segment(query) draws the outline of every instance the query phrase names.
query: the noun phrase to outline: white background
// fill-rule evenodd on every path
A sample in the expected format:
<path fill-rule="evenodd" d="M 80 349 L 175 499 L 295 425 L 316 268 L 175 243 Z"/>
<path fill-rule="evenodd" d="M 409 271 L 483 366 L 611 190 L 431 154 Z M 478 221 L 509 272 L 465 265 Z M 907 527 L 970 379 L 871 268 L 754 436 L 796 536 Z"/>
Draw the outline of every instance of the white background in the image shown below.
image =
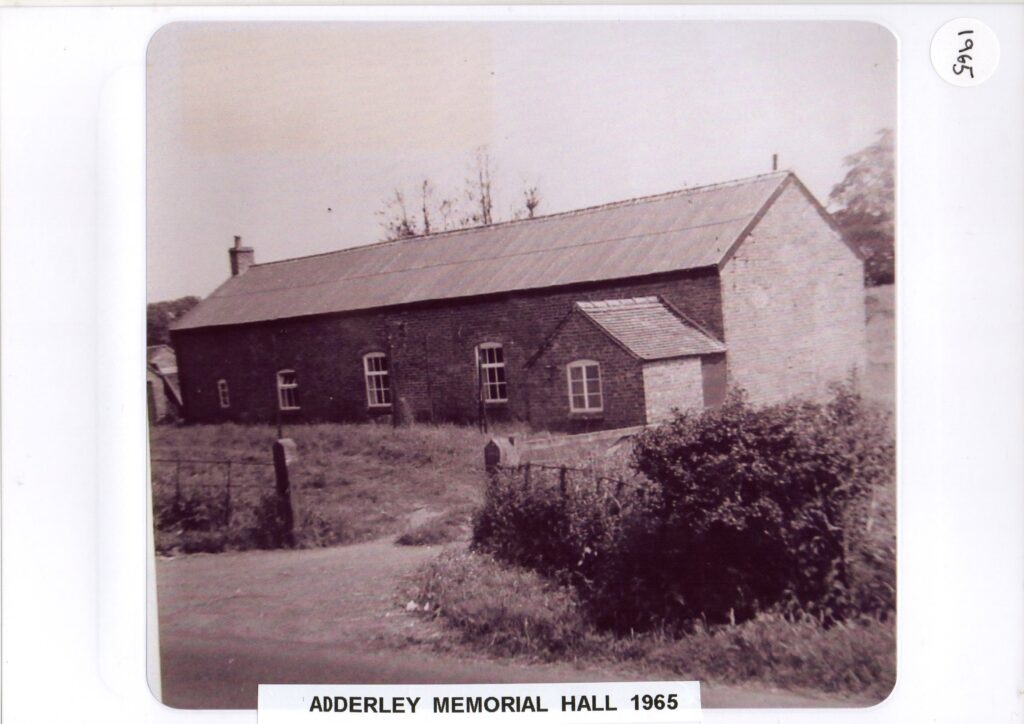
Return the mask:
<path fill-rule="evenodd" d="M 721 710 L 705 712 L 707 722 L 1020 722 L 1024 716 L 1024 193 L 1024 6 L 876 6 L 591 8 L 295 9 L 0 9 L 0 153 L 2 261 L 3 607 L 3 713 L 5 722 L 254 722 L 255 712 L 182 712 L 158 704 L 146 687 L 147 581 L 144 361 L 144 62 L 147 40 L 162 24 L 179 19 L 233 19 L 687 17 L 857 19 L 884 23 L 900 37 L 898 293 L 899 367 L 899 680 L 894 694 L 879 706 L 862 710 Z M 928 60 L 931 36 L 949 18 L 977 16 L 997 32 L 1002 50 L 1000 67 L 984 85 L 960 89 L 941 81 Z"/>

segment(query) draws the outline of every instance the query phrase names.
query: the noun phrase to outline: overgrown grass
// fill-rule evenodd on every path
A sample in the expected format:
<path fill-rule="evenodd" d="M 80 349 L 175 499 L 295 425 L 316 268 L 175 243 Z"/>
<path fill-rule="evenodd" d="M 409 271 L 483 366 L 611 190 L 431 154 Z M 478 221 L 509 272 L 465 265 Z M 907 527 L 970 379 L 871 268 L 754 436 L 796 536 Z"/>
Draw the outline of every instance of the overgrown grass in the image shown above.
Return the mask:
<path fill-rule="evenodd" d="M 440 620 L 464 643 L 492 654 L 515 655 L 544 660 L 588 659 L 626 663 L 648 671 L 652 677 L 669 676 L 730 683 L 758 682 L 762 683 L 883 699 L 895 683 L 895 621 L 859 620 L 825 628 L 812 619 L 792 623 L 780 616 L 762 615 L 742 624 L 702 628 L 681 637 L 659 631 L 619 636 L 593 629 L 573 588 L 558 585 L 530 570 L 498 562 L 484 553 L 446 552 L 420 572 L 415 599 L 424 614 Z"/>
<path fill-rule="evenodd" d="M 397 428 L 385 425 L 316 424 L 288 426 L 283 433 L 297 442 L 298 459 L 293 468 L 297 507 L 306 524 L 299 527 L 300 535 L 307 545 L 345 543 L 398 534 L 407 526 L 408 516 L 417 509 L 427 508 L 444 511 L 476 505 L 482 500 L 482 451 L 487 437 L 474 428 L 448 425 L 419 425 Z M 268 462 L 277 433 L 273 425 L 225 425 L 151 426 L 151 457 L 166 459 L 180 458 Z M 227 530 L 188 531 L 179 526 L 158 528 L 158 550 L 180 549 L 215 550 L 259 547 L 247 537 Z M 246 529 L 253 505 L 244 511 L 239 504 L 233 513 L 231 529 Z M 266 469 L 258 480 L 273 491 L 273 472 Z M 220 481 L 223 471 L 210 472 L 210 479 Z M 186 491 L 190 480 L 181 481 Z"/>
<path fill-rule="evenodd" d="M 880 701 L 893 689 L 896 675 L 895 625 L 892 619 L 885 622 L 870 618 L 836 625 L 826 628 L 811 618 L 795 623 L 777 615 L 763 614 L 738 626 L 723 626 L 674 639 L 651 642 L 645 656 L 649 662 L 678 674 L 733 683 L 757 680 L 788 688 L 811 688 L 829 692 L 870 695 Z"/>
<path fill-rule="evenodd" d="M 572 588 L 559 586 L 528 570 L 501 563 L 486 555 L 458 551 L 444 553 L 424 569 L 419 582 L 418 599 L 421 609 L 451 625 L 466 643 L 482 646 L 491 653 L 517 655 L 523 654 L 544 659 L 560 658 L 566 654 L 594 650 L 596 635 L 587 623 Z"/>
<path fill-rule="evenodd" d="M 473 508 L 466 506 L 462 506 L 433 517 L 423 523 L 411 527 L 398 536 L 395 541 L 398 545 L 417 546 L 434 545 L 468 539 L 470 534 L 470 524 Z"/>

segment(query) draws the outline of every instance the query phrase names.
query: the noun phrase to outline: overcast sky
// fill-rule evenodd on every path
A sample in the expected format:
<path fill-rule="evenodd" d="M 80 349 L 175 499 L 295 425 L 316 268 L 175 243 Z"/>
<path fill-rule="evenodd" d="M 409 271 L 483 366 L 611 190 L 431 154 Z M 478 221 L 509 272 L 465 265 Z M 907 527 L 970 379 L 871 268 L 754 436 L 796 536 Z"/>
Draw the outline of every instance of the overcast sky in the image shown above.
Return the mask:
<path fill-rule="evenodd" d="M 412 192 L 420 179 L 430 178 L 441 191 L 460 192 L 476 147 L 486 144 L 494 161 L 495 215 L 506 219 L 526 186 L 538 185 L 543 201 L 537 213 L 548 213 L 767 172 L 776 152 L 782 168 L 794 170 L 823 202 L 844 173 L 843 157 L 871 143 L 878 129 L 896 124 L 896 41 L 887 30 L 864 22 L 643 22 L 360 24 L 171 24 L 151 41 L 148 64 L 148 301 L 208 294 L 229 275 L 227 249 L 236 233 L 255 249 L 258 263 L 369 243 L 383 238 L 377 212 L 396 187 Z"/>

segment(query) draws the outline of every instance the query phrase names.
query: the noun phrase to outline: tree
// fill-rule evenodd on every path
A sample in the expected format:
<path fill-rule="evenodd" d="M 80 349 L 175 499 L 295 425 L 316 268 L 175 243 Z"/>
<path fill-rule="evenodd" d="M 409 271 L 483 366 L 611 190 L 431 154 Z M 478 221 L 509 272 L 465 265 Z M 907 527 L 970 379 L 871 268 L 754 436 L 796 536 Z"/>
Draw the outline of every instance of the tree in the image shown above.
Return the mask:
<path fill-rule="evenodd" d="M 147 346 L 170 343 L 169 330 L 170 323 L 179 318 L 198 304 L 200 300 L 197 296 L 186 296 L 174 300 L 152 303 L 147 305 Z"/>
<path fill-rule="evenodd" d="M 385 200 L 382 208 L 376 212 L 386 240 L 394 240 L 444 231 L 488 225 L 500 220 L 494 216 L 494 197 L 492 187 L 493 165 L 487 147 L 476 149 L 461 193 L 438 197 L 435 184 L 425 177 L 418 185 L 418 211 L 410 211 L 406 194 L 400 189 L 395 189 L 392 196 Z M 533 218 L 542 198 L 537 187 L 533 186 L 523 190 L 523 208 L 512 207 L 511 219 Z"/>
<path fill-rule="evenodd" d="M 892 129 L 880 129 L 874 143 L 844 159 L 844 164 L 848 169 L 844 179 L 833 187 L 829 197 L 830 206 L 837 209 L 832 215 L 848 240 L 859 248 L 865 256 L 866 283 L 871 286 L 894 283 L 894 208 L 895 204 L 894 159 L 894 135 Z"/>

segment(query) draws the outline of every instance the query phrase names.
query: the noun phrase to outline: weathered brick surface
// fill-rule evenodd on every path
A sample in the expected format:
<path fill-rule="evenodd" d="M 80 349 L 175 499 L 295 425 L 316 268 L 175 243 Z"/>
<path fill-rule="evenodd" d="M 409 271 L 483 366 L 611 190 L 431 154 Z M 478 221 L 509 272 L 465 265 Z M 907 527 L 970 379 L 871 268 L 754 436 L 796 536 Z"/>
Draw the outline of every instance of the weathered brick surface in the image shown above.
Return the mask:
<path fill-rule="evenodd" d="M 643 365 L 643 374 L 646 408 L 646 418 L 648 423 L 658 422 L 671 418 L 674 407 L 680 410 L 702 409 L 704 405 L 701 360 L 699 356 L 677 359 L 649 362 Z"/>
<path fill-rule="evenodd" d="M 393 379 L 397 393 L 407 399 L 415 415 L 421 419 L 467 421 L 477 415 L 474 346 L 486 341 L 504 344 L 509 397 L 508 404 L 488 406 L 491 418 L 527 419 L 529 411 L 523 365 L 577 301 L 660 295 L 721 337 L 723 328 L 716 271 L 704 270 L 649 279 L 587 285 L 570 289 L 540 290 L 501 296 L 276 322 L 173 333 L 188 419 L 192 421 L 273 421 L 277 414 L 275 375 L 280 369 L 294 369 L 298 376 L 301 411 L 282 413 L 284 421 L 365 420 L 373 413 L 367 407 L 361 355 L 371 351 L 391 351 Z M 223 377 L 230 385 L 231 409 L 220 410 L 215 383 Z M 643 403 L 642 390 L 629 422 L 615 422 L 607 427 L 642 423 Z"/>
<path fill-rule="evenodd" d="M 721 272 L 722 300 L 730 386 L 743 386 L 754 402 L 775 402 L 794 395 L 820 396 L 830 382 L 845 378 L 853 367 L 863 370 L 865 351 L 863 265 L 791 181 Z"/>
<path fill-rule="evenodd" d="M 626 427 L 645 423 L 645 415 L 642 364 L 577 311 L 568 318 L 548 345 L 527 370 L 528 418 L 533 425 L 547 429 L 573 432 Z M 583 359 L 597 361 L 600 366 L 603 407 L 601 413 L 571 413 L 570 406 L 567 367 L 569 363 Z"/>

